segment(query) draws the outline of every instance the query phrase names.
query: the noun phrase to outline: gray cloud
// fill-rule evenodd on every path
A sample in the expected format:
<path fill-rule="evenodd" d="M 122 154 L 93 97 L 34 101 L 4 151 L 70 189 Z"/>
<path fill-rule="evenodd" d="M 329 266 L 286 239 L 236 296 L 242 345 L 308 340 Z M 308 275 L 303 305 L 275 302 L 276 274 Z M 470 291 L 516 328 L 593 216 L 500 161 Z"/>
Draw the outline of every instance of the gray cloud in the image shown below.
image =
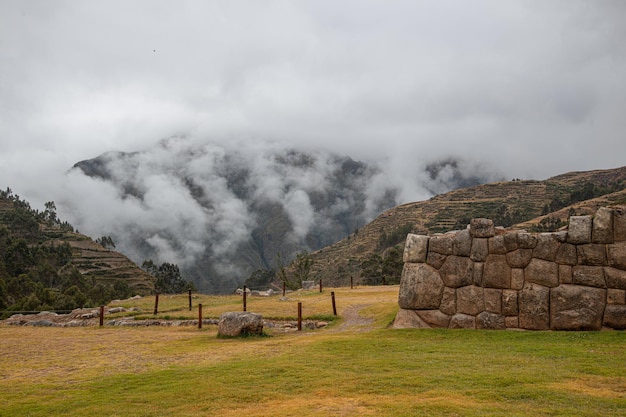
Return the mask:
<path fill-rule="evenodd" d="M 385 184 L 397 184 L 400 202 L 428 198 L 424 166 L 451 157 L 471 161 L 467 164 L 511 177 L 542 178 L 566 171 L 623 166 L 626 99 L 626 11 L 623 1 L 442 1 L 313 1 L 173 2 L 157 1 L 57 1 L 1 2 L 0 12 L 0 177 L 17 192 L 38 204 L 67 195 L 89 196 L 90 204 L 105 207 L 116 191 L 103 184 L 97 196 L 91 196 L 94 185 L 85 179 L 68 180 L 63 173 L 76 162 L 113 150 L 130 152 L 152 149 L 160 139 L 183 135 L 200 146 L 210 142 L 256 152 L 265 148 L 259 142 L 336 152 L 380 164 L 382 171 L 372 182 L 370 193 L 385 193 Z M 201 218 L 233 229 L 246 214 L 233 197 L 223 200 L 228 209 L 206 213 L 183 195 L 166 196 L 190 202 L 187 210 L 171 207 L 183 223 Z M 162 196 L 150 196 L 141 203 L 128 198 L 102 217 L 103 222 L 123 213 L 140 213 L 146 204 L 163 205 Z M 306 200 L 297 192 L 288 193 L 267 181 L 257 190 L 272 198 L 289 198 L 306 209 Z M 222 189 L 219 178 L 197 176 L 197 181 L 206 189 Z M 148 175 L 150 185 L 172 186 L 166 176 Z M 155 163 L 175 167 L 164 150 L 160 158 L 151 151 Z M 215 148 L 194 163 L 213 164 Z M 315 178 L 298 178 L 300 188 L 317 185 Z M 261 180 L 268 166 L 251 166 Z M 230 218 L 215 218 L 217 212 L 230 212 Z M 189 167 L 190 175 L 203 171 Z M 160 218 L 147 218 L 158 226 Z"/>

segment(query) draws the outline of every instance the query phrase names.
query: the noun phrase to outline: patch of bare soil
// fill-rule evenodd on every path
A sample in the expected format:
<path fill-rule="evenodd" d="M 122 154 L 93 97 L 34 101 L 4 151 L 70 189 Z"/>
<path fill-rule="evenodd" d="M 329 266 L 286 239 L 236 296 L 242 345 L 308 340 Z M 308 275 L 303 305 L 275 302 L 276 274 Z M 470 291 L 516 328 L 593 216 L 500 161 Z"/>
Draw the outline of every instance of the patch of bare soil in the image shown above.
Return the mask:
<path fill-rule="evenodd" d="M 361 310 L 370 306 L 372 304 L 362 304 L 360 305 L 353 305 L 345 309 L 342 316 L 344 320 L 334 331 L 344 331 L 353 330 L 363 332 L 372 331 L 374 319 L 370 317 L 365 317 L 360 314 Z"/>

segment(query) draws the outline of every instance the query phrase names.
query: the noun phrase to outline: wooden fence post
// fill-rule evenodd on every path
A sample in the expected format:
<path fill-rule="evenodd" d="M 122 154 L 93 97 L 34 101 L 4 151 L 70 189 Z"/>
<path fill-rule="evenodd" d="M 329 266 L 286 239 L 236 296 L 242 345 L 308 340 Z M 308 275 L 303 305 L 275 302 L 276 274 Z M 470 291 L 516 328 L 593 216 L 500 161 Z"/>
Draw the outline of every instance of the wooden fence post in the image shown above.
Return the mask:
<path fill-rule="evenodd" d="M 286 284 L 287 283 L 283 282 L 283 289 L 282 293 L 283 297 L 285 296 L 286 292 Z"/>
<path fill-rule="evenodd" d="M 353 289 L 353 278 L 354 277 L 350 276 L 350 281 L 351 289 Z"/>
<path fill-rule="evenodd" d="M 335 293 L 333 292 L 331 292 L 332 306 L 333 309 L 333 313 L 336 317 L 337 315 L 335 299 Z"/>
<path fill-rule="evenodd" d="M 301 331 L 302 329 L 302 303 L 300 302 L 298 302 L 298 314 L 297 327 L 298 331 Z"/>
<path fill-rule="evenodd" d="M 198 322 L 198 326 L 201 330 L 202 326 L 202 304 L 198 304 L 198 315 L 199 319 Z"/>
<path fill-rule="evenodd" d="M 104 321 L 104 305 L 101 305 L 100 307 L 99 324 L 100 327 L 103 327 Z"/>
<path fill-rule="evenodd" d="M 157 291 L 155 298 L 155 302 L 154 313 L 152 314 L 156 315 L 158 312 L 159 293 Z"/>
<path fill-rule="evenodd" d="M 319 292 L 322 293 L 323 283 L 322 284 L 322 279 L 320 279 L 319 286 Z"/>
<path fill-rule="evenodd" d="M 192 311 L 192 292 L 190 288 L 188 292 L 189 294 L 189 311 Z"/>
<path fill-rule="evenodd" d="M 246 312 L 247 310 L 247 288 L 244 284 L 243 289 L 243 311 Z"/>

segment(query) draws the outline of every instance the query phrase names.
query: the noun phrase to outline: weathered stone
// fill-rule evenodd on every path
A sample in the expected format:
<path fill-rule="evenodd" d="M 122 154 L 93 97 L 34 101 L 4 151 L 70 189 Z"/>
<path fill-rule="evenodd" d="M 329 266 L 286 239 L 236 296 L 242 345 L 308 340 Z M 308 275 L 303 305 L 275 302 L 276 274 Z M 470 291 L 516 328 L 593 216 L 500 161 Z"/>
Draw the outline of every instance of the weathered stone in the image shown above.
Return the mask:
<path fill-rule="evenodd" d="M 435 235 L 430 237 L 429 244 L 429 251 L 445 255 L 453 255 L 453 236 L 450 234 L 446 234 L 444 235 Z"/>
<path fill-rule="evenodd" d="M 491 237 L 495 235 L 495 230 L 494 225 L 492 220 L 483 218 L 478 218 L 470 220 L 470 233 L 473 238 L 487 238 Z"/>
<path fill-rule="evenodd" d="M 535 283 L 549 287 L 555 287 L 559 285 L 558 272 L 558 266 L 553 262 L 533 258 L 529 264 L 524 270 L 525 281 Z"/>
<path fill-rule="evenodd" d="M 429 325 L 434 328 L 448 328 L 451 316 L 445 314 L 439 310 L 417 310 L 416 312 L 419 317 L 425 322 Z"/>
<path fill-rule="evenodd" d="M 606 288 L 606 282 L 604 276 L 604 268 L 597 266 L 583 266 L 574 266 L 572 271 L 573 277 L 573 284 L 593 287 L 602 288 Z"/>
<path fill-rule="evenodd" d="M 607 305 L 604 312 L 603 325 L 617 330 L 626 330 L 626 306 L 622 305 Z"/>
<path fill-rule="evenodd" d="M 626 304 L 626 292 L 625 290 L 617 289 L 608 289 L 607 292 L 607 304 L 619 305 L 623 305 Z"/>
<path fill-rule="evenodd" d="M 600 330 L 602 323 L 603 312 L 605 308 L 606 290 L 575 285 L 569 285 L 565 284 L 551 290 L 550 296 L 551 312 L 551 329 L 556 330 Z"/>
<path fill-rule="evenodd" d="M 485 261 L 482 283 L 483 287 L 498 288 L 510 288 L 511 284 L 511 269 L 506 260 L 506 256 L 504 255 L 490 254 Z"/>
<path fill-rule="evenodd" d="M 503 290 L 502 295 L 502 299 L 501 303 L 502 307 L 502 313 L 506 316 L 518 316 L 518 292 L 514 290 Z"/>
<path fill-rule="evenodd" d="M 525 232 L 521 232 L 519 233 L 518 234 L 518 244 L 520 248 L 527 249 L 533 249 L 536 247 L 537 243 L 537 236 L 533 234 Z"/>
<path fill-rule="evenodd" d="M 457 233 L 456 234 L 453 240 L 453 255 L 468 257 L 471 252 L 472 239 L 468 228 Z"/>
<path fill-rule="evenodd" d="M 533 283 L 526 282 L 522 290 L 518 294 L 519 322 L 520 328 L 532 330 L 545 330 L 549 329 L 550 323 L 550 313 L 549 309 L 550 295 L 550 289 L 547 287 Z"/>
<path fill-rule="evenodd" d="M 218 336 L 235 337 L 245 335 L 261 335 L 263 332 L 263 320 L 261 315 L 259 314 L 248 312 L 228 312 L 221 314 L 218 324 Z"/>
<path fill-rule="evenodd" d="M 553 233 L 542 233 L 537 236 L 537 244 L 533 251 L 533 257 L 536 258 L 550 261 L 554 261 L 556 257 L 557 252 L 561 244 Z"/>
<path fill-rule="evenodd" d="M 440 269 L 447 257 L 448 256 L 429 251 L 427 257 L 427 259 L 426 263 L 430 265 L 436 269 Z"/>
<path fill-rule="evenodd" d="M 614 240 L 617 242 L 626 240 L 626 209 L 622 208 L 613 209 L 613 218 L 614 236 Z"/>
<path fill-rule="evenodd" d="M 493 313 L 502 314 L 502 289 L 484 288 L 485 311 Z"/>
<path fill-rule="evenodd" d="M 569 218 L 568 237 L 568 242 L 575 244 L 585 244 L 591 242 L 592 222 L 592 217 L 587 215 L 588 216 L 572 216 Z"/>
<path fill-rule="evenodd" d="M 520 268 L 512 268 L 511 271 L 511 289 L 516 290 L 521 290 L 523 287 L 525 280 L 524 273 L 524 269 Z"/>
<path fill-rule="evenodd" d="M 562 284 L 571 284 L 573 283 L 573 279 L 572 266 L 568 265 L 558 265 L 559 283 Z"/>
<path fill-rule="evenodd" d="M 457 308 L 457 312 L 465 314 L 474 315 L 484 311 L 484 289 L 473 285 L 459 288 L 456 291 Z"/>
<path fill-rule="evenodd" d="M 552 232 L 553 235 L 558 242 L 563 243 L 567 242 L 568 233 L 567 230 L 562 230 L 560 231 Z"/>
<path fill-rule="evenodd" d="M 445 287 L 443 293 L 441 303 L 439 309 L 442 312 L 448 315 L 453 315 L 457 312 L 456 309 L 456 293 L 455 289 L 451 288 Z"/>
<path fill-rule="evenodd" d="M 454 288 L 470 285 L 473 283 L 473 263 L 469 258 L 451 255 L 447 257 L 439 272 L 446 286 Z"/>
<path fill-rule="evenodd" d="M 460 313 L 456 313 L 451 319 L 449 325 L 449 329 L 476 329 L 475 322 L 475 316 Z"/>
<path fill-rule="evenodd" d="M 396 315 L 392 327 L 396 329 L 415 328 L 430 328 L 430 326 L 420 318 L 417 314 L 415 310 L 404 309 L 400 309 Z"/>
<path fill-rule="evenodd" d="M 507 254 L 507 249 L 505 245 L 505 235 L 497 235 L 488 239 L 488 249 L 490 254 Z"/>
<path fill-rule="evenodd" d="M 505 316 L 485 311 L 476 316 L 476 328 L 479 329 L 503 330 L 506 328 L 505 321 Z"/>
<path fill-rule="evenodd" d="M 626 290 L 626 271 L 621 270 L 609 267 L 605 267 L 604 270 L 605 276 L 605 280 L 608 288 L 610 288 Z"/>
<path fill-rule="evenodd" d="M 422 263 L 405 263 L 402 275 L 399 292 L 399 307 L 405 309 L 438 309 L 443 292 L 443 282 L 438 271 L 426 264 Z"/>
<path fill-rule="evenodd" d="M 507 329 L 515 329 L 519 328 L 519 320 L 518 316 L 506 316 L 505 319 L 505 325 Z"/>
<path fill-rule="evenodd" d="M 609 266 L 623 270 L 626 270 L 626 241 L 607 245 L 607 249 L 608 263 Z"/>
<path fill-rule="evenodd" d="M 510 252 L 515 250 L 519 248 L 518 239 L 518 232 L 512 231 L 513 232 L 509 232 L 504 235 L 504 244 L 507 252 Z"/>
<path fill-rule="evenodd" d="M 425 262 L 428 252 L 428 245 L 429 237 L 424 235 L 408 234 L 405 242 L 405 246 L 403 256 L 403 263 L 421 263 Z"/>
<path fill-rule="evenodd" d="M 482 262 L 474 262 L 473 275 L 473 281 L 474 285 L 481 286 L 482 286 L 482 282 L 484 269 L 484 263 Z"/>
<path fill-rule="evenodd" d="M 506 254 L 506 259 L 510 267 L 515 268 L 523 268 L 527 266 L 530 261 L 532 257 L 533 249 L 518 249 L 513 251 Z"/>
<path fill-rule="evenodd" d="M 606 207 L 600 207 L 596 212 L 593 218 L 592 233 L 592 242 L 597 243 L 614 243 L 613 220 L 613 210 Z"/>
<path fill-rule="evenodd" d="M 472 244 L 470 258 L 471 259 L 476 262 L 484 262 L 486 259 L 489 253 L 488 243 L 488 239 L 480 238 L 472 238 Z"/>
<path fill-rule="evenodd" d="M 559 248 L 556 255 L 555 262 L 559 264 L 569 265 L 572 266 L 577 264 L 577 255 L 576 246 L 572 244 L 566 243 L 562 243 Z"/>
<path fill-rule="evenodd" d="M 577 246 L 577 250 L 578 264 L 585 265 L 593 265 L 600 266 L 607 265 L 606 249 L 606 245 L 600 244 L 585 244 Z"/>

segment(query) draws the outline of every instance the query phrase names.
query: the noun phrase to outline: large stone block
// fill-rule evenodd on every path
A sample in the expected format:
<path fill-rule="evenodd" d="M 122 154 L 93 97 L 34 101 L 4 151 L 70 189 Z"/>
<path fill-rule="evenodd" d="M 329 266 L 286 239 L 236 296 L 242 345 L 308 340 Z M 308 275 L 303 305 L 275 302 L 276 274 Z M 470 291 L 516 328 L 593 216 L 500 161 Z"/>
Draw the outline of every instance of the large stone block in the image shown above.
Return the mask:
<path fill-rule="evenodd" d="M 593 218 L 592 235 L 592 242 L 597 243 L 613 243 L 614 241 L 613 210 L 606 207 L 600 207 Z"/>
<path fill-rule="evenodd" d="M 447 257 L 446 255 L 440 254 L 433 252 L 429 251 L 427 257 L 426 263 L 427 263 L 436 269 L 440 269 Z"/>
<path fill-rule="evenodd" d="M 440 305 L 439 310 L 445 314 L 452 316 L 457 313 L 456 306 L 456 293 L 455 289 L 451 288 L 445 287 L 443 292 L 442 299 Z"/>
<path fill-rule="evenodd" d="M 608 264 L 609 266 L 623 270 L 626 270 L 626 241 L 607 245 L 607 250 Z"/>
<path fill-rule="evenodd" d="M 625 290 L 617 289 L 608 289 L 607 292 L 607 304 L 618 305 L 622 305 L 626 304 L 626 292 Z"/>
<path fill-rule="evenodd" d="M 569 265 L 558 265 L 559 283 L 562 284 L 572 284 L 573 282 L 573 274 L 572 269 L 573 267 Z"/>
<path fill-rule="evenodd" d="M 468 286 L 457 289 L 457 312 L 465 314 L 474 315 L 484 311 L 484 289 L 473 285 Z"/>
<path fill-rule="evenodd" d="M 503 290 L 499 289 L 489 288 L 484 288 L 485 311 L 493 313 L 502 314 L 502 294 Z"/>
<path fill-rule="evenodd" d="M 508 263 L 505 255 L 490 254 L 487 258 L 484 264 L 483 278 L 482 283 L 483 287 L 498 288 L 502 289 L 511 287 L 511 268 Z"/>
<path fill-rule="evenodd" d="M 549 287 L 555 287 L 559 285 L 558 270 L 558 266 L 556 263 L 544 260 L 533 258 L 526 268 L 524 270 L 525 281 L 535 283 Z"/>
<path fill-rule="evenodd" d="M 404 309 L 400 309 L 396 315 L 392 327 L 396 329 L 415 328 L 430 328 L 430 326 L 420 318 L 417 314 L 415 310 Z"/>
<path fill-rule="evenodd" d="M 429 244 L 429 251 L 437 253 L 444 255 L 453 255 L 454 239 L 454 235 L 449 233 L 442 235 L 435 235 L 430 237 Z"/>
<path fill-rule="evenodd" d="M 505 325 L 507 329 L 515 329 L 519 328 L 519 317 L 517 316 L 506 316 L 505 319 Z"/>
<path fill-rule="evenodd" d="M 505 321 L 505 317 L 501 314 L 497 314 L 485 311 L 481 313 L 476 316 L 476 328 L 481 329 L 502 330 L 506 329 Z"/>
<path fill-rule="evenodd" d="M 610 267 L 605 267 L 604 269 L 606 285 L 609 288 L 619 289 L 626 290 L 626 271 L 621 270 Z"/>
<path fill-rule="evenodd" d="M 525 282 L 524 269 L 520 268 L 512 268 L 511 273 L 511 289 L 516 290 L 520 290 L 522 289 Z"/>
<path fill-rule="evenodd" d="M 576 265 L 578 261 L 576 247 L 575 245 L 567 243 L 562 243 L 559 248 L 556 255 L 555 262 L 559 264 L 569 265 L 571 266 Z"/>
<path fill-rule="evenodd" d="M 506 258 L 508 263 L 510 267 L 515 268 L 523 268 L 527 266 L 530 261 L 532 257 L 533 249 L 525 249 L 521 248 L 523 249 L 518 249 L 513 251 L 506 254 Z"/>
<path fill-rule="evenodd" d="M 518 243 L 520 248 L 527 249 L 533 249 L 536 247 L 537 243 L 537 236 L 534 234 L 529 233 L 525 232 L 522 232 L 518 233 Z"/>
<path fill-rule="evenodd" d="M 259 314 L 248 312 L 228 312 L 221 314 L 218 324 L 218 336 L 234 337 L 246 335 L 261 335 L 263 332 L 263 320 L 261 315 Z"/>
<path fill-rule="evenodd" d="M 545 330 L 549 329 L 550 323 L 550 312 L 549 308 L 550 298 L 550 291 L 548 287 L 532 283 L 527 282 L 522 290 L 518 294 L 519 320 L 519 324 L 520 328 L 532 330 Z"/>
<path fill-rule="evenodd" d="M 471 253 L 472 240 L 469 229 L 465 229 L 457 233 L 456 234 L 453 240 L 453 255 L 468 257 Z"/>
<path fill-rule="evenodd" d="M 501 303 L 502 307 L 502 313 L 506 316 L 517 316 L 519 311 L 518 308 L 518 292 L 514 290 L 503 290 L 502 295 L 502 299 Z"/>
<path fill-rule="evenodd" d="M 561 244 L 553 233 L 542 233 L 537 236 L 537 244 L 533 251 L 533 257 L 550 261 L 554 261 L 556 257 L 557 252 Z"/>
<path fill-rule="evenodd" d="M 435 268 L 423 263 L 406 263 L 403 270 L 401 280 L 399 292 L 399 306 L 403 309 L 411 309 L 415 310 L 422 309 L 437 309 L 440 304 L 443 292 L 444 285 L 439 273 Z"/>
<path fill-rule="evenodd" d="M 482 286 L 482 282 L 484 269 L 484 263 L 482 262 L 474 262 L 473 275 L 473 281 L 474 285 L 481 286 Z"/>
<path fill-rule="evenodd" d="M 607 265 L 606 245 L 602 244 L 584 244 L 577 246 L 577 250 L 578 264 L 585 265 L 591 265 L 602 266 Z"/>
<path fill-rule="evenodd" d="M 488 239 L 488 249 L 490 254 L 507 254 L 507 249 L 505 243 L 505 234 L 501 234 L 492 237 Z"/>
<path fill-rule="evenodd" d="M 425 262 L 428 252 L 428 245 L 429 237 L 424 235 L 408 234 L 405 242 L 405 246 L 403 256 L 403 263 L 421 263 Z"/>
<path fill-rule="evenodd" d="M 519 248 L 518 239 L 518 233 L 520 232 L 512 231 L 504 234 L 504 244 L 507 252 L 510 252 L 518 249 Z"/>
<path fill-rule="evenodd" d="M 449 325 L 449 329 L 476 329 L 475 320 L 475 316 L 460 313 L 456 313 L 451 319 Z"/>
<path fill-rule="evenodd" d="M 470 258 L 471 259 L 476 262 L 484 262 L 489 254 L 488 239 L 482 238 L 476 238 L 472 240 L 472 244 Z"/>
<path fill-rule="evenodd" d="M 607 305 L 604 313 L 603 324 L 604 326 L 619 330 L 626 330 L 626 305 Z"/>
<path fill-rule="evenodd" d="M 475 219 L 471 219 L 470 224 L 470 233 L 473 238 L 487 238 L 491 237 L 495 235 L 495 229 L 493 221 L 489 219 L 481 218 L 477 218 Z"/>
<path fill-rule="evenodd" d="M 613 211 L 614 240 L 617 242 L 622 241 L 626 241 L 626 208 L 614 208 Z"/>
<path fill-rule="evenodd" d="M 551 290 L 550 300 L 551 310 L 551 328 L 554 330 L 600 330 L 602 323 L 602 319 L 605 307 L 606 293 L 605 289 L 585 287 L 586 286 L 570 285 L 565 284 Z"/>
<path fill-rule="evenodd" d="M 442 279 L 447 287 L 456 288 L 473 284 L 473 262 L 467 257 L 463 257 L 451 255 L 447 257 L 444 263 L 439 270 Z"/>
<path fill-rule="evenodd" d="M 439 310 L 416 310 L 417 315 L 425 322 L 431 327 L 436 328 L 448 328 L 451 316 L 445 314 Z"/>
<path fill-rule="evenodd" d="M 572 216 L 569 218 L 568 239 L 568 243 L 579 244 L 591 243 L 592 225 L 592 216 Z"/>
<path fill-rule="evenodd" d="M 604 268 L 599 266 L 589 266 L 581 265 L 579 266 L 574 266 L 572 269 L 573 280 L 573 284 L 593 287 L 602 288 L 606 288 L 606 283 L 604 275 Z"/>

